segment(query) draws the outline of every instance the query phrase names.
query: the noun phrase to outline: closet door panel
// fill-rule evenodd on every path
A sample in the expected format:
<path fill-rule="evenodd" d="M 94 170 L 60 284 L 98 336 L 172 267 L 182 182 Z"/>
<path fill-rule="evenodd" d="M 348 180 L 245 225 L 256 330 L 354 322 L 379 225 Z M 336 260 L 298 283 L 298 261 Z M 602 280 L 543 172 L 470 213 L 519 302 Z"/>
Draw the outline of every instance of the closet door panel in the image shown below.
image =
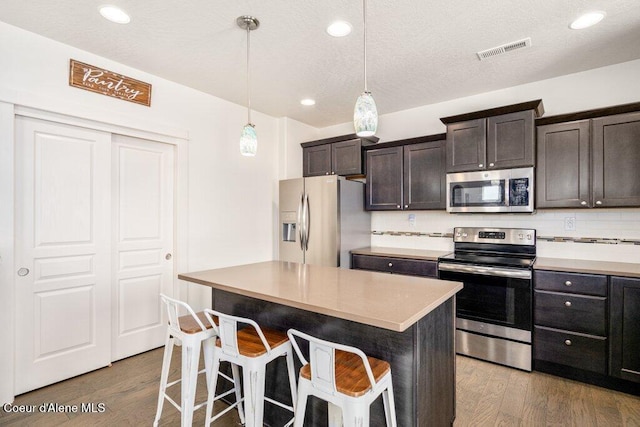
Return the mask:
<path fill-rule="evenodd" d="M 16 370 L 15 393 L 18 394 L 108 365 L 110 361 L 111 312 L 110 263 L 110 134 L 26 117 L 16 117 L 16 124 L 16 263 Z"/>
<path fill-rule="evenodd" d="M 172 296 L 172 286 L 174 274 L 173 247 L 174 169 L 174 154 L 172 145 L 117 135 L 113 138 L 113 210 L 114 226 L 113 253 L 114 265 L 113 273 L 115 286 L 113 290 L 114 306 L 112 359 L 117 360 L 164 345 L 167 322 L 159 296 L 161 292 Z"/>

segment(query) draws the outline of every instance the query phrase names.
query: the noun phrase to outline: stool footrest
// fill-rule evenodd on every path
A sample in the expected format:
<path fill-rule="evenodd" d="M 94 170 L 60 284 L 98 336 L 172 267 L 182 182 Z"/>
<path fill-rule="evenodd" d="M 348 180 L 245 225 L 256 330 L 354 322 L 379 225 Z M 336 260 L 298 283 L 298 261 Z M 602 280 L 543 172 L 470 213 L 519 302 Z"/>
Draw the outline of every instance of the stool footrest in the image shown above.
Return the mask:
<path fill-rule="evenodd" d="M 289 412 L 294 412 L 294 410 L 293 406 L 289 405 L 286 405 L 280 402 L 267 397 L 263 397 L 265 401 L 278 406 L 282 408 L 291 411 Z"/>

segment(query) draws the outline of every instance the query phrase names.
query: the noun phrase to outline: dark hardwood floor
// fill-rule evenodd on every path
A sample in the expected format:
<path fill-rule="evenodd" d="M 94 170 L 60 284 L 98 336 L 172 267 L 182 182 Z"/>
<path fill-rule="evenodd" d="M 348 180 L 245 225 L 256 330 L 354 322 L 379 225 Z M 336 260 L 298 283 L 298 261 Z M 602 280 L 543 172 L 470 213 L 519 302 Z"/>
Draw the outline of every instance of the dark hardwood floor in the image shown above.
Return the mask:
<path fill-rule="evenodd" d="M 640 426 L 640 397 L 617 392 L 536 372 L 528 373 L 464 357 L 457 356 L 457 417 L 454 427 L 476 426 Z M 0 426 L 128 426 L 151 425 L 155 416 L 162 356 L 161 348 L 114 363 L 112 367 L 99 370 L 18 396 L 13 405 L 35 405 L 35 413 L 7 413 L 0 407 Z M 166 402 L 160 426 L 180 426 L 179 412 Z M 63 405 L 78 405 L 78 412 L 39 412 L 39 406 L 44 403 Z M 215 426 L 228 427 L 240 425 L 235 409 L 224 416 Z M 174 352 L 170 381 L 178 377 L 180 364 L 180 350 Z M 204 376 L 200 376 L 197 401 L 206 400 Z M 194 425 L 204 425 L 204 407 L 194 414 Z M 81 412 L 82 403 L 95 405 L 96 412 Z M 171 392 L 174 399 L 179 400 L 179 385 Z M 104 412 L 100 412 L 100 404 L 104 404 Z"/>

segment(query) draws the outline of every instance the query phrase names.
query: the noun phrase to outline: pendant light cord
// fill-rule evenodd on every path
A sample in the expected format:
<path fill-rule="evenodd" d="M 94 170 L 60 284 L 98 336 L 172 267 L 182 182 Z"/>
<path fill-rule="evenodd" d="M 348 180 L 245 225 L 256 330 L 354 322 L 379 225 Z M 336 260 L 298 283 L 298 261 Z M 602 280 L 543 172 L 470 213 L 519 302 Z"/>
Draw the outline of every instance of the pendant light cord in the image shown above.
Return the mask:
<path fill-rule="evenodd" d="M 367 13 L 366 8 L 366 4 L 367 4 L 366 0 L 363 0 L 363 23 L 364 45 L 364 92 L 368 92 L 367 85 L 367 38 L 366 21 L 367 21 L 366 17 Z"/>
<path fill-rule="evenodd" d="M 250 69 L 249 65 L 250 55 L 250 29 L 251 23 L 247 21 L 247 79 L 247 94 L 248 116 L 248 124 L 251 124 L 251 107 L 250 86 Z"/>

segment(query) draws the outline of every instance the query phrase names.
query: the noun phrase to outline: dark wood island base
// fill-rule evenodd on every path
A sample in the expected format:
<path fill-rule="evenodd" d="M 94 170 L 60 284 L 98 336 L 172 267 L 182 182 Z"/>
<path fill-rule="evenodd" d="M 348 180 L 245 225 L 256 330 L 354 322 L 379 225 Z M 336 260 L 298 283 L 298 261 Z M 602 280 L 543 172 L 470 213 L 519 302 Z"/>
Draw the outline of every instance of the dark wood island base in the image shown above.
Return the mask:
<path fill-rule="evenodd" d="M 455 359 L 454 336 L 455 297 L 450 298 L 404 331 L 398 332 L 338 318 L 220 290 L 213 288 L 212 305 L 215 310 L 254 319 L 261 325 L 285 331 L 291 327 L 323 339 L 357 347 L 369 355 L 389 362 L 391 366 L 398 426 L 452 426 L 455 416 Z M 267 369 L 266 395 L 285 402 L 290 401 L 285 362 L 278 361 Z M 304 425 L 326 426 L 328 422 L 327 403 L 311 398 Z M 272 426 L 283 425 L 290 418 L 290 414 L 273 405 L 266 404 L 265 409 L 265 423 Z M 371 426 L 384 426 L 385 422 L 382 400 L 378 399 L 371 407 Z"/>

